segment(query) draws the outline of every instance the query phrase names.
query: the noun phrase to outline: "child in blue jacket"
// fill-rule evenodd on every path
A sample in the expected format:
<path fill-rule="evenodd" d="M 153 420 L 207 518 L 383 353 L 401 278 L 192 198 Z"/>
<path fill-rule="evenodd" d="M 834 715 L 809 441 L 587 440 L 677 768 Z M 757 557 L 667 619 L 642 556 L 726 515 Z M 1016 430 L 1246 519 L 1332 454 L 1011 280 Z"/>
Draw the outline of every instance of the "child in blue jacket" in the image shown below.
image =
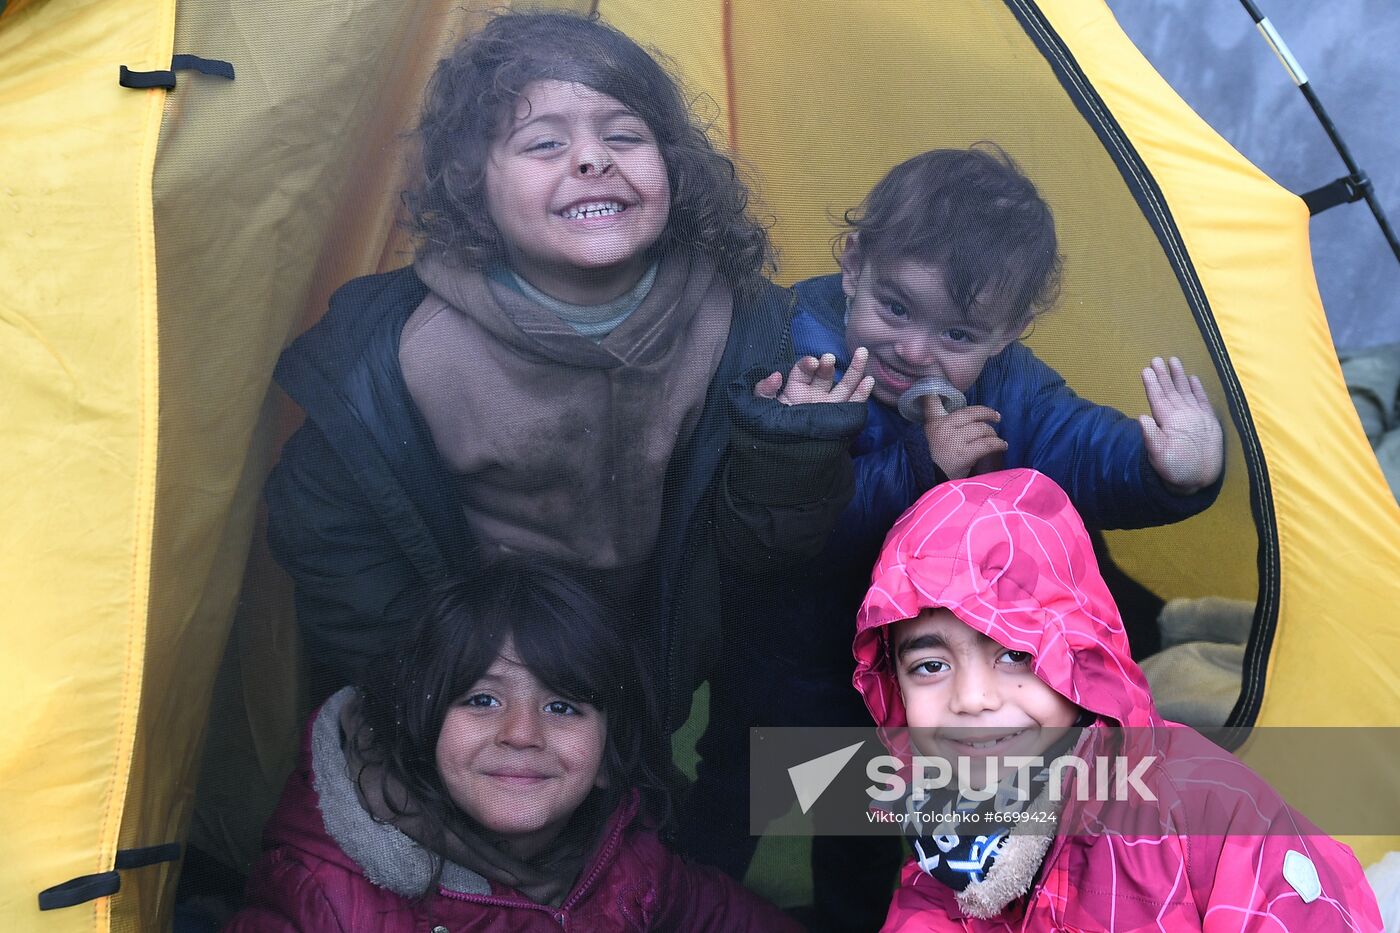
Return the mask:
<path fill-rule="evenodd" d="M 1223 471 L 1223 433 L 1198 378 L 1187 374 L 1178 359 L 1154 359 L 1141 374 L 1151 414 L 1137 419 L 1080 397 L 1018 338 L 1057 298 L 1061 262 L 1052 214 L 1032 183 L 999 147 L 982 144 L 971 149 L 927 151 L 894 168 L 847 217 L 839 273 L 798 283 L 799 306 L 792 329 L 795 350 L 842 372 L 863 347 L 866 375 L 875 379 L 865 427 L 850 450 L 855 468 L 855 494 L 818 559 L 779 580 L 757 582 L 729 600 L 744 623 L 728 626 L 724 671 L 711 681 L 711 710 L 689 825 L 681 834 L 694 855 L 742 876 L 755 844 L 738 803 L 747 793 L 747 729 L 754 725 L 861 726 L 867 716 L 851 684 L 850 645 L 856 613 L 881 542 L 899 514 L 936 483 L 996 468 L 1033 467 L 1062 485 L 1090 528 L 1139 528 L 1176 522 L 1206 509 L 1218 495 Z M 819 839 L 814 840 L 813 869 L 819 916 L 835 927 L 856 928 L 881 914 L 898 852 L 878 857 L 879 839 Z"/>

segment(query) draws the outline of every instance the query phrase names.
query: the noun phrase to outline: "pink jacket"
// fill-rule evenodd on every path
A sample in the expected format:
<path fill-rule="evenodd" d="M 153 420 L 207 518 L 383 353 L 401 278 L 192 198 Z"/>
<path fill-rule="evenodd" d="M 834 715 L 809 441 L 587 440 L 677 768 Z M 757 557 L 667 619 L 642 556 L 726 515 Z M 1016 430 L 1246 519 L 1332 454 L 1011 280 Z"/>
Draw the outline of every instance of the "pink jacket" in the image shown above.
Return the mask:
<path fill-rule="evenodd" d="M 940 606 L 1006 647 L 1031 653 L 1036 675 L 1096 718 L 1083 740 L 1089 743 L 1111 726 L 1148 727 L 1169 762 L 1151 783 L 1159 789 L 1157 806 L 1134 800 L 1132 812 L 1099 810 L 1104 824 L 1152 829 L 1057 836 L 1031 890 L 988 921 L 965 916 L 949 888 L 909 862 L 883 928 L 902 933 L 956 929 L 986 931 L 1305 931 L 1380 930 L 1377 903 L 1351 850 L 1313 828 L 1249 770 L 1187 727 L 1165 722 L 1157 713 L 1144 676 L 1132 659 L 1119 614 L 1099 574 L 1085 528 L 1063 491 L 1044 475 L 1022 468 L 945 483 L 928 492 L 898 520 L 885 541 L 857 620 L 855 684 L 880 727 L 907 725 L 895 676 L 881 661 L 888 625 Z"/>
<path fill-rule="evenodd" d="M 225 933 L 359 933 L 364 930 L 379 933 L 527 933 L 531 931 L 663 931 L 797 933 L 802 927 L 716 870 L 688 864 L 664 846 L 656 834 L 635 824 L 637 796 L 627 799 L 606 824 L 603 841 L 560 907 L 538 904 L 449 862 L 438 888 L 419 900 L 407 893 L 425 888 L 430 867 L 419 846 L 392 826 L 377 822 L 357 803 L 338 744 L 339 693 L 324 706 L 308 727 L 302 756 L 264 833 L 265 850 L 248 883 L 247 904 L 225 927 Z"/>

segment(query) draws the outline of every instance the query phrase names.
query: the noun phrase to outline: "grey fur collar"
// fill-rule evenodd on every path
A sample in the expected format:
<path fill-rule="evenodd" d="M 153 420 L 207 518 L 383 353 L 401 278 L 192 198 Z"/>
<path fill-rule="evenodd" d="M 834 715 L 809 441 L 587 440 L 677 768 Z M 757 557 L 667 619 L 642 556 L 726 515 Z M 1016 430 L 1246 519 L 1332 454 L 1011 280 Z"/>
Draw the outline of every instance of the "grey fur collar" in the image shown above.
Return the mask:
<path fill-rule="evenodd" d="M 311 740 L 312 771 L 323 823 L 328 834 L 346 854 L 357 863 L 371 882 L 405 897 L 419 897 L 428 890 L 437 862 L 442 861 L 441 885 L 452 890 L 472 894 L 490 894 L 490 884 L 485 878 L 458 864 L 444 860 L 390 824 L 376 821 L 361 804 L 342 749 L 340 718 L 343 707 L 355 694 L 354 688 L 346 687 L 331 697 L 321 708 L 313 724 Z"/>
<path fill-rule="evenodd" d="M 956 901 L 965 915 L 979 919 L 990 919 L 999 915 L 1012 901 L 1026 893 L 1030 888 L 1053 840 L 1051 835 L 1011 835 L 982 882 L 971 882 L 964 890 L 956 894 Z"/>
<path fill-rule="evenodd" d="M 1028 892 L 1053 842 L 1053 836 L 1045 833 L 1043 828 L 1024 822 L 1014 826 L 983 881 L 970 883 L 955 896 L 958 906 L 965 915 L 984 920 L 996 917 L 1014 900 Z M 1047 799 L 1043 792 L 1031 806 L 1031 810 L 1044 809 Z"/>

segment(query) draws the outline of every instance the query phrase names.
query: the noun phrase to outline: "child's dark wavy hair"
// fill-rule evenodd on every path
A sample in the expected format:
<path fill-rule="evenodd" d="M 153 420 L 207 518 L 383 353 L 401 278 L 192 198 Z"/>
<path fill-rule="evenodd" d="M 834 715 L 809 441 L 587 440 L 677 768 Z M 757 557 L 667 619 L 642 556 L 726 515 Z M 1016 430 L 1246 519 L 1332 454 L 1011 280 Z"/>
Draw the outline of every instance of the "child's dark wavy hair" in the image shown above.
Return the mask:
<path fill-rule="evenodd" d="M 868 194 L 861 205 L 843 215 L 849 229 L 842 239 L 854 234 L 862 261 L 910 259 L 942 266 L 951 298 L 966 313 L 986 304 L 1020 322 L 1050 309 L 1058 299 L 1062 268 L 1053 215 L 1035 187 L 1006 152 L 991 142 L 981 142 L 968 149 L 939 149 L 925 152 L 894 167 Z"/>
<path fill-rule="evenodd" d="M 428 85 L 419 128 L 422 172 L 404 198 L 413 231 L 422 238 L 423 250 L 444 250 L 463 257 L 475 269 L 503 260 L 505 244 L 485 208 L 485 175 L 491 144 L 514 119 L 520 95 L 530 82 L 550 80 L 582 84 L 616 99 L 644 120 L 654 134 L 667 168 L 671 193 L 669 223 L 654 249 L 656 256 L 673 247 L 689 247 L 709 255 L 734 288 L 750 288 L 773 266 L 774 254 L 765 228 L 748 216 L 749 190 L 740 180 L 732 161 L 713 147 L 702 126 L 697 125 L 676 82 L 651 55 L 619 31 L 591 16 L 557 12 L 501 13 L 439 64 Z"/>
<path fill-rule="evenodd" d="M 436 745 L 448 711 L 482 678 L 509 638 L 520 661 L 546 686 L 570 701 L 586 703 L 607 715 L 605 746 L 601 766 L 607 787 L 593 789 L 570 822 L 589 836 L 597 832 L 631 788 L 642 793 L 642 816 L 668 834 L 673 824 L 672 795 L 680 782 L 662 726 L 653 685 L 645 674 L 624 617 L 605 604 L 590 587 L 568 572 L 537 562 L 493 564 L 489 571 L 450 582 L 437 590 L 410 636 L 371 666 L 360 688 L 363 730 L 356 739 L 366 763 L 381 766 L 387 777 L 401 784 L 435 833 L 462 819 L 436 769 Z"/>

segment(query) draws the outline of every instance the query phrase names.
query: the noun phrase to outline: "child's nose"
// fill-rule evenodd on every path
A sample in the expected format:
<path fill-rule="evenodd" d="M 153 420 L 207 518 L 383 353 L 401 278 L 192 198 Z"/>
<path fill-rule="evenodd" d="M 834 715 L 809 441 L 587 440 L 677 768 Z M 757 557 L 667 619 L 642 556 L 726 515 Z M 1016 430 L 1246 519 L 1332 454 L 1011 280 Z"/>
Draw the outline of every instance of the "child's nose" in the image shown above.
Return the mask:
<path fill-rule="evenodd" d="M 610 155 L 602 144 L 587 144 L 579 154 L 578 158 L 577 171 L 580 177 L 608 175 L 613 168 L 613 163 Z"/>
<path fill-rule="evenodd" d="M 911 368 L 922 372 L 935 364 L 936 358 L 934 339 L 933 335 L 920 332 L 904 335 L 896 344 L 896 351 L 901 360 Z"/>
<path fill-rule="evenodd" d="M 978 670 L 974 666 L 964 665 L 954 675 L 953 690 L 950 706 L 951 711 L 958 714 L 971 715 L 999 709 L 1001 704 L 995 676 L 992 672 Z"/>
<path fill-rule="evenodd" d="M 501 744 L 513 747 L 537 747 L 541 744 L 543 732 L 539 713 L 532 708 L 507 709 L 503 714 L 498 732 L 498 740 Z"/>

